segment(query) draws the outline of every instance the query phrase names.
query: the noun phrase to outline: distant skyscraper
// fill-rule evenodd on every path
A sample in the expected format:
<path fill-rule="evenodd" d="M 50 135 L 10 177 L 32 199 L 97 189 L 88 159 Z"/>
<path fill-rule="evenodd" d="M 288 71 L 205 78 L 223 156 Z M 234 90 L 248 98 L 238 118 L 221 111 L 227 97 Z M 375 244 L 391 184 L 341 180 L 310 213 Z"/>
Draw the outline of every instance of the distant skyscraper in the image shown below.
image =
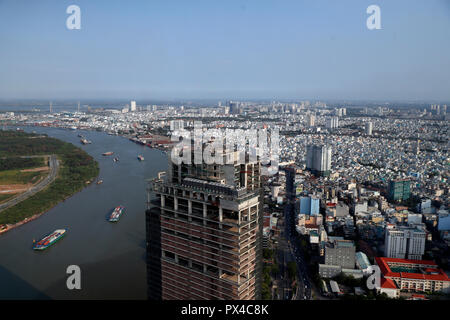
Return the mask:
<path fill-rule="evenodd" d="M 365 125 L 365 134 L 368 135 L 372 135 L 373 123 L 371 122 L 366 122 Z"/>
<path fill-rule="evenodd" d="M 230 102 L 229 105 L 230 109 L 230 113 L 233 114 L 239 114 L 240 112 L 240 107 L 239 102 Z"/>
<path fill-rule="evenodd" d="M 131 111 L 136 111 L 136 101 L 131 101 L 130 110 Z"/>
<path fill-rule="evenodd" d="M 318 175 L 327 176 L 331 173 L 331 159 L 332 151 L 331 147 L 323 145 L 307 145 L 306 162 L 306 168 L 314 174 Z"/>
<path fill-rule="evenodd" d="M 314 127 L 315 123 L 315 115 L 313 114 L 309 114 L 307 117 L 307 123 L 308 127 Z"/>
<path fill-rule="evenodd" d="M 326 124 L 326 128 L 330 129 L 334 129 L 339 127 L 339 118 L 337 117 L 330 117 L 332 118 L 328 118 Z"/>
<path fill-rule="evenodd" d="M 335 112 L 338 117 L 341 117 L 346 115 L 346 108 L 337 108 L 339 109 L 335 109 Z"/>
<path fill-rule="evenodd" d="M 401 226 L 391 229 L 387 229 L 385 235 L 385 256 L 389 258 L 410 259 L 421 260 L 423 255 L 425 251 L 425 247 L 426 233 L 423 231 L 416 228 L 406 227 Z"/>
<path fill-rule="evenodd" d="M 171 120 L 170 123 L 170 129 L 171 131 L 180 130 L 184 129 L 184 120 Z"/>
<path fill-rule="evenodd" d="M 415 147 L 415 151 L 414 149 L 416 155 L 418 155 L 420 152 L 420 141 L 421 140 L 417 139 Z"/>

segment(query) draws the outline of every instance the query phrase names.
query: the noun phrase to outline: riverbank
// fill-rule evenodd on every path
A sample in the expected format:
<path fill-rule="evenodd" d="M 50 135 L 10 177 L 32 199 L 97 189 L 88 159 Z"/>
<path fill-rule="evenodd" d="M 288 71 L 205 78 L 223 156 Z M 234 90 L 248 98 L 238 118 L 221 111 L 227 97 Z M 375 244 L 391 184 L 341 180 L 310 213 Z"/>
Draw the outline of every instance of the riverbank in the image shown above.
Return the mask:
<path fill-rule="evenodd" d="M 57 128 L 34 127 L 22 127 L 27 132 L 37 132 L 75 145 L 90 155 L 98 162 L 103 183 L 99 185 L 94 182 L 64 201 L 60 202 L 50 210 L 37 217 L 30 217 L 26 223 L 0 236 L 1 265 L 0 270 L 0 299 L 58 299 L 67 300 L 130 299 L 139 300 L 147 298 L 146 268 L 146 238 L 145 215 L 147 196 L 147 180 L 157 176 L 158 172 L 167 170 L 168 162 L 167 156 L 161 151 L 132 143 L 125 137 L 107 134 L 103 132 L 66 130 Z M 55 229 L 68 229 L 68 234 L 64 239 L 42 253 L 32 250 L 33 239 L 40 239 Z M 66 284 L 67 279 L 66 270 L 68 265 L 79 265 L 82 271 L 82 290 L 68 290 Z M 125 206 L 125 213 L 117 224 L 110 223 L 107 219 L 111 211 L 118 205 Z M 101 156 L 105 151 L 112 151 L 121 160 L 115 163 L 111 157 Z M 81 145 L 79 134 L 83 135 L 93 144 Z M 140 153 L 144 157 L 145 161 L 139 161 L 137 157 Z M 128 281 L 110 281 L 118 277 Z"/>
<path fill-rule="evenodd" d="M 56 155 L 60 163 L 61 168 L 58 173 L 55 180 L 42 190 L 15 205 L 0 212 L 0 234 L 33 220 L 45 213 L 58 204 L 82 190 L 86 185 L 87 181 L 92 182 L 99 175 L 99 165 L 91 156 L 81 149 L 76 147 L 72 144 L 56 139 L 23 132 L 5 131 L 1 131 L 0 136 L 1 156 L 20 156 L 27 155 L 31 156 L 51 153 Z"/>

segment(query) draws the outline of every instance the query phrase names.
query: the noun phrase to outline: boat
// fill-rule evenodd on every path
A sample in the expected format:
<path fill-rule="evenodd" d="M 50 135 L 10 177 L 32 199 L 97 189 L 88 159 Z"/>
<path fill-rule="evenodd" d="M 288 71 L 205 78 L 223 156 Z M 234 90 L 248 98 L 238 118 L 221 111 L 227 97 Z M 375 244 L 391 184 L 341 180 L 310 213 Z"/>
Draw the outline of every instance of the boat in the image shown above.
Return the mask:
<path fill-rule="evenodd" d="M 101 155 L 105 156 L 108 156 L 113 154 L 115 153 L 110 151 L 109 152 L 105 152 Z"/>
<path fill-rule="evenodd" d="M 83 138 L 82 140 L 81 138 L 81 143 L 84 144 L 91 144 L 92 142 L 88 140 Z"/>
<path fill-rule="evenodd" d="M 109 219 L 110 222 L 117 222 L 120 218 L 123 212 L 124 208 L 124 206 L 117 206 L 113 211 L 110 216 Z"/>
<path fill-rule="evenodd" d="M 98 182 L 97 180 L 97 185 L 101 184 L 102 182 L 103 184 L 103 180 L 99 180 Z"/>
<path fill-rule="evenodd" d="M 44 250 L 55 243 L 63 237 L 64 237 L 66 233 L 66 229 L 58 229 L 53 232 L 42 239 L 36 243 L 34 243 L 33 249 L 36 250 Z"/>
<path fill-rule="evenodd" d="M 115 162 L 119 161 L 118 157 L 116 157 L 113 159 L 114 161 Z"/>
<path fill-rule="evenodd" d="M 139 156 L 137 158 L 141 161 L 145 160 L 143 159 L 145 158 L 141 155 L 137 155 Z"/>

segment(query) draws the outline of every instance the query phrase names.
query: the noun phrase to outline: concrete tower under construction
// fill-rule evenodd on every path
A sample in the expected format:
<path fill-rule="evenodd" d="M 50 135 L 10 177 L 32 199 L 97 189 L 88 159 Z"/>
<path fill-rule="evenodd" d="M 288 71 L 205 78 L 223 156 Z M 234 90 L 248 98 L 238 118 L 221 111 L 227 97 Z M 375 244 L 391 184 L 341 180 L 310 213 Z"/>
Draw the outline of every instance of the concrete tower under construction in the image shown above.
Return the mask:
<path fill-rule="evenodd" d="M 261 299 L 260 289 L 262 268 L 261 246 L 262 232 L 262 206 L 261 165 L 260 161 L 249 161 L 247 156 L 244 163 L 237 161 L 239 152 L 234 151 L 223 154 L 225 164 L 176 164 L 169 159 L 169 170 L 148 183 L 148 198 L 146 214 L 147 246 L 147 269 L 148 297 L 153 300 L 204 299 L 233 299 L 240 300 Z"/>

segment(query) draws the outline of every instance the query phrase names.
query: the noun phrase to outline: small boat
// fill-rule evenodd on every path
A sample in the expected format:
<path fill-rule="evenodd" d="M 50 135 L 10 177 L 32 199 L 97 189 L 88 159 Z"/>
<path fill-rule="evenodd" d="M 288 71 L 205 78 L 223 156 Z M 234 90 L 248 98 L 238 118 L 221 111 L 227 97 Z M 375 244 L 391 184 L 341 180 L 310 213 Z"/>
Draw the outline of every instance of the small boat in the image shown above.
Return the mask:
<path fill-rule="evenodd" d="M 114 161 L 115 162 L 119 161 L 118 157 L 116 157 L 113 159 Z"/>
<path fill-rule="evenodd" d="M 98 180 L 97 182 L 97 186 L 98 185 L 103 183 L 103 180 Z"/>
<path fill-rule="evenodd" d="M 67 229 L 58 229 L 46 236 L 42 239 L 36 243 L 34 243 L 33 248 L 35 250 L 44 250 L 58 241 L 63 237 L 65 236 L 66 230 Z"/>
<path fill-rule="evenodd" d="M 110 222 L 117 222 L 120 218 L 123 213 L 124 207 L 125 206 L 117 206 L 113 211 L 110 216 L 109 219 Z"/>
<path fill-rule="evenodd" d="M 138 160 L 143 161 L 144 159 L 145 158 L 141 155 L 138 155 L 137 159 L 138 157 Z"/>
<path fill-rule="evenodd" d="M 91 144 L 92 142 L 88 140 L 83 138 L 82 140 L 81 138 L 81 143 L 84 144 Z"/>
<path fill-rule="evenodd" d="M 113 154 L 115 153 L 110 151 L 109 152 L 105 152 L 101 155 L 105 156 L 108 156 Z"/>

